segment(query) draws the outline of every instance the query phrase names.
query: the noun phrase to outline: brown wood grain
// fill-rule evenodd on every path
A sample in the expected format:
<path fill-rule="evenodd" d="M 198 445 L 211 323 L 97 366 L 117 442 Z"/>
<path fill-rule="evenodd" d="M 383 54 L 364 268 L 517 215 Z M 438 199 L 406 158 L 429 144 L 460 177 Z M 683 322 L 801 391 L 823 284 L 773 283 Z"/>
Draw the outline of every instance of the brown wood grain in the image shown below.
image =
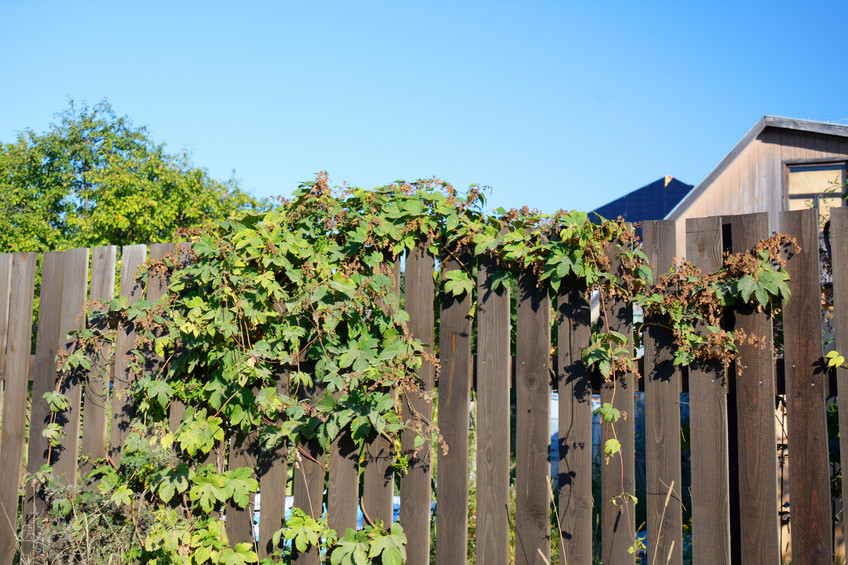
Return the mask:
<path fill-rule="evenodd" d="M 255 495 L 251 494 L 247 505 L 242 509 L 232 502 L 228 503 L 226 509 L 226 532 L 231 544 L 242 543 L 254 544 L 253 520 Z M 239 430 L 233 434 L 230 440 L 228 459 L 228 467 L 230 471 L 241 468 L 248 468 L 254 471 L 257 467 L 258 443 L 258 430 L 247 433 Z"/>
<path fill-rule="evenodd" d="M 777 462 L 774 406 L 776 393 L 773 355 L 770 347 L 763 347 L 749 342 L 740 344 L 735 377 L 736 420 L 737 425 L 735 430 L 738 464 L 739 509 L 731 508 L 731 513 L 738 512 L 740 527 L 739 544 L 742 563 L 778 563 L 780 559 L 778 535 L 778 517 Z M 723 226 L 728 224 L 733 253 L 748 250 L 770 234 L 768 215 L 764 213 L 722 217 Z M 735 328 L 743 330 L 748 335 L 762 338 L 771 344 L 772 336 L 772 321 L 767 313 L 758 311 L 754 306 L 742 304 L 734 306 Z"/>
<path fill-rule="evenodd" d="M 36 253 L 16 253 L 4 256 L 12 258 L 10 266 L 8 259 L 4 262 L 10 273 L 8 291 L 0 296 L 0 302 L 7 304 L 9 324 L 5 349 L 5 367 L 6 371 L 3 413 L 2 440 L 0 444 L 0 466 L 4 471 L 0 476 L 0 565 L 11 565 L 17 548 L 17 526 L 18 504 L 26 434 L 27 401 L 30 372 L 30 348 L 34 295 L 34 285 L 37 257 Z M 4 275 L 0 266 L 0 279 Z"/>
<path fill-rule="evenodd" d="M 178 399 L 173 399 L 169 407 L 169 426 L 170 430 L 174 431 L 178 429 L 180 425 L 186 408 L 184 403 Z M 190 243 L 184 241 L 179 247 L 176 258 L 181 269 L 186 266 L 192 261 L 193 256 Z M 186 354 L 178 344 L 176 349 L 175 356 Z"/>
<path fill-rule="evenodd" d="M 361 503 L 363 510 L 375 523 L 382 522 L 384 528 L 389 529 L 393 519 L 393 470 L 391 466 L 394 459 L 394 448 L 392 444 L 385 436 L 373 434 L 369 439 L 365 447 L 365 452 L 362 464 L 363 470 L 363 490 Z"/>
<path fill-rule="evenodd" d="M 550 557 L 550 482 L 549 463 L 550 425 L 551 370 L 550 363 L 551 335 L 550 324 L 551 306 L 547 288 L 541 287 L 537 275 L 528 271 L 520 273 L 518 281 L 516 343 L 516 474 L 515 554 L 517 565 L 539 564 Z"/>
<path fill-rule="evenodd" d="M 427 439 L 421 449 L 416 451 L 414 445 L 416 434 L 411 430 L 404 430 L 401 437 L 401 448 L 409 463 L 409 470 L 400 480 L 400 493 L 401 501 L 399 521 L 407 537 L 407 559 L 409 565 L 430 565 L 431 480 L 431 465 L 430 432 L 426 432 Z M 432 354 L 434 349 L 435 314 L 434 309 L 435 285 L 433 280 L 434 258 L 423 244 L 411 251 L 406 261 L 405 278 L 405 309 L 410 314 L 409 329 L 413 337 L 421 341 L 425 351 Z M 420 418 L 424 427 L 432 423 L 432 401 L 421 394 L 411 394 L 402 399 L 404 421 Z M 431 360 L 424 359 L 418 373 L 421 389 L 425 394 L 433 390 L 435 369 Z"/>
<path fill-rule="evenodd" d="M 295 447 L 293 489 L 294 507 L 301 509 L 308 515 L 316 519 L 322 517 L 326 468 L 326 457 L 317 439 L 303 441 Z M 320 555 L 317 547 L 311 547 L 306 552 L 300 553 L 295 549 L 292 553 L 292 563 L 299 565 L 320 565 Z M 311 402 L 316 402 L 324 392 L 317 388 L 301 391 L 302 398 L 309 398 Z"/>
<path fill-rule="evenodd" d="M 63 266 L 61 300 L 61 314 L 59 325 L 55 330 L 56 351 L 68 351 L 72 342 L 67 336 L 69 332 L 81 329 L 86 325 L 85 306 L 87 297 L 88 263 L 89 258 L 88 249 L 77 249 L 62 252 Z M 81 417 L 80 413 L 82 385 L 78 374 L 64 377 L 58 384 L 60 391 L 68 397 L 70 408 L 56 414 L 55 420 L 62 428 L 63 437 L 59 445 L 52 450 L 50 461 L 57 476 L 68 484 L 76 483 Z M 54 358 L 53 375 L 54 381 L 58 377 Z"/>
<path fill-rule="evenodd" d="M 260 483 L 259 488 L 261 507 L 258 535 L 258 553 L 260 560 L 269 557 L 275 550 L 272 540 L 274 533 L 284 526 L 285 501 L 287 492 L 287 479 L 288 475 L 287 460 L 288 453 L 287 446 L 284 444 L 272 449 L 263 449 L 260 453 L 258 470 Z M 279 371 L 276 376 L 276 389 L 278 394 L 288 394 L 288 374 L 284 371 Z M 284 415 L 281 415 L 277 423 L 282 423 Z"/>
<path fill-rule="evenodd" d="M 108 391 L 111 375 L 111 361 L 106 351 L 102 350 L 95 354 L 85 385 L 81 453 L 83 459 L 80 464 L 84 470 L 90 472 L 94 467 L 94 460 L 105 457 L 107 453 L 107 427 Z M 116 246 L 103 246 L 92 249 L 91 285 L 88 296 L 91 301 L 107 301 L 114 297 L 116 257 Z"/>
<path fill-rule="evenodd" d="M 341 537 L 348 528 L 356 529 L 359 488 L 359 452 L 349 430 L 345 429 L 341 432 L 331 444 L 329 457 L 328 478 L 327 510 L 328 526 L 335 531 Z"/>
<path fill-rule="evenodd" d="M 32 393 L 27 471 L 34 474 L 45 464 L 51 464 L 58 478 L 70 484 L 76 481 L 79 430 L 80 384 L 76 376 L 59 383 L 55 360 L 58 351 L 67 349 L 67 333 L 83 324 L 82 307 L 86 299 L 88 249 L 77 250 L 44 253 Z M 40 515 L 45 509 L 44 501 L 33 485 L 29 484 L 26 489 L 24 507 L 24 531 L 34 533 Z M 57 384 L 69 400 L 69 409 L 53 415 L 43 394 L 57 390 Z M 61 426 L 64 432 L 60 445 L 51 446 L 41 432 L 53 421 Z M 24 549 L 27 555 L 31 549 L 28 544 Z"/>
<path fill-rule="evenodd" d="M 115 346 L 113 380 L 111 399 L 112 407 L 109 454 L 114 464 L 120 464 L 121 448 L 128 433 L 133 411 L 130 395 L 134 377 L 130 368 L 130 351 L 135 347 L 136 333 L 128 327 L 118 328 Z M 134 245 L 122 247 L 120 288 L 119 292 L 121 297 L 126 297 L 130 304 L 137 302 L 143 295 L 142 283 L 135 278 L 139 268 L 144 262 L 147 250 L 146 245 Z"/>
<path fill-rule="evenodd" d="M 818 227 L 819 217 L 814 209 L 782 213 L 781 224 L 785 232 L 796 239 L 801 250 L 788 256 L 785 267 L 790 277 L 791 298 L 784 304 L 784 338 L 788 432 L 791 462 L 790 475 L 791 533 L 793 560 L 808 563 L 832 563 L 833 555 L 830 480 L 827 425 L 826 421 L 827 369 L 822 357 L 822 330 Z"/>
<path fill-rule="evenodd" d="M 620 453 L 612 458 L 601 457 L 601 525 L 602 563 L 634 563 L 635 557 L 628 550 L 634 545 L 636 522 L 634 503 L 621 501 L 614 505 L 610 500 L 624 493 L 635 494 L 635 417 L 628 417 L 617 422 L 614 427 L 607 424 L 601 424 L 601 450 L 609 439 L 617 439 L 621 445 Z M 633 355 L 633 307 L 622 300 L 614 300 L 602 297 L 600 319 L 601 328 L 607 327 L 627 337 L 629 354 Z M 600 394 L 602 404 L 609 403 L 621 412 L 630 415 L 634 414 L 634 395 L 638 385 L 634 373 L 616 374 L 616 380 L 602 383 Z M 619 250 L 613 249 L 610 253 L 613 273 L 618 270 L 619 262 L 614 256 Z"/>
<path fill-rule="evenodd" d="M 50 414 L 47 404 L 42 395 L 55 387 L 55 358 L 58 341 L 57 332 L 61 317 L 61 293 L 63 266 L 63 257 L 61 252 L 48 252 L 43 255 L 42 264 L 42 281 L 38 309 L 38 326 L 36 332 L 36 351 L 32 369 L 32 403 L 30 415 L 30 435 L 28 445 L 28 457 L 27 472 L 34 473 L 49 459 L 48 441 L 42 436 L 41 431 L 49 422 Z M 43 511 L 45 505 L 32 485 L 28 485 L 25 492 L 22 533 L 23 540 L 22 555 L 27 556 L 31 555 L 33 545 L 28 541 L 35 536 L 38 521 L 35 516 Z"/>
<path fill-rule="evenodd" d="M 393 502 L 394 472 L 392 465 L 395 457 L 394 444 L 389 438 L 374 432 L 365 445 L 364 456 L 362 463 L 363 483 L 363 490 L 361 504 L 364 512 L 375 522 L 382 522 L 384 529 L 389 529 L 393 519 Z M 396 260 L 389 265 L 393 280 L 393 287 L 392 298 L 399 301 L 400 269 L 400 261 Z M 393 388 L 382 390 L 393 395 L 397 395 L 397 390 Z"/>
<path fill-rule="evenodd" d="M 644 356 L 647 512 L 647 536 L 648 558 L 653 561 L 655 555 L 663 563 L 682 564 L 682 496 L 680 434 L 680 374 L 673 362 L 674 336 L 667 327 L 667 319 L 646 315 L 643 337 Z M 671 220 L 643 221 L 643 249 L 653 268 L 655 282 L 672 267 L 676 247 L 674 224 Z"/>
<path fill-rule="evenodd" d="M 592 442 L 591 375 L 582 361 L 582 351 L 589 345 L 591 329 L 591 309 L 585 294 L 585 285 L 576 280 L 564 281 L 559 293 L 557 311 L 558 351 L 557 373 L 559 408 L 559 458 L 558 469 L 560 537 L 563 545 L 560 549 L 568 558 L 568 563 L 575 565 L 588 565 L 592 564 L 593 550 L 592 516 L 593 508 L 592 481 Z"/>
<path fill-rule="evenodd" d="M 5 364 L 6 348 L 9 325 L 9 309 L 10 305 L 9 300 L 13 258 L 11 253 L 4 253 L 0 255 L 0 382 L 5 378 Z"/>
<path fill-rule="evenodd" d="M 730 563 L 730 513 L 727 413 L 727 378 L 723 364 L 719 362 L 694 363 L 689 369 L 690 442 L 693 564 L 708 565 L 715 563 Z M 687 259 L 707 274 L 718 270 L 722 264 L 722 241 L 721 218 L 687 219 Z M 709 330 L 702 326 L 700 330 L 705 335 Z"/>
<path fill-rule="evenodd" d="M 506 565 L 509 560 L 510 499 L 509 494 L 510 464 L 510 393 L 511 361 L 510 356 L 510 294 L 508 286 L 492 290 L 492 276 L 498 266 L 491 260 L 480 256 L 478 272 L 477 351 L 477 478 L 476 501 L 477 514 L 476 535 L 477 562 L 495 565 Z"/>
<path fill-rule="evenodd" d="M 843 354 L 848 351 L 848 236 L 848 208 L 841 207 L 831 210 L 832 271 L 833 275 L 833 303 L 834 311 L 833 324 L 835 341 L 834 346 L 835 350 Z M 844 364 L 836 369 L 837 393 L 838 414 L 848 414 L 848 369 Z M 839 428 L 840 462 L 842 469 L 848 469 L 848 418 L 840 417 L 838 423 Z M 841 482 L 843 502 L 843 509 L 848 498 L 848 473 L 843 473 Z M 841 522 L 845 523 L 844 516 Z"/>
<path fill-rule="evenodd" d="M 438 425 L 448 449 L 447 454 L 439 449 L 437 464 L 436 565 L 463 565 L 467 562 L 469 461 L 468 456 L 469 426 L 469 407 L 473 368 L 471 350 L 471 298 L 468 294 L 455 298 L 442 288 L 439 343 L 440 375 L 438 393 Z M 449 271 L 464 267 L 470 273 L 472 263 L 470 253 L 466 250 L 454 252 L 442 262 L 443 275 Z"/>

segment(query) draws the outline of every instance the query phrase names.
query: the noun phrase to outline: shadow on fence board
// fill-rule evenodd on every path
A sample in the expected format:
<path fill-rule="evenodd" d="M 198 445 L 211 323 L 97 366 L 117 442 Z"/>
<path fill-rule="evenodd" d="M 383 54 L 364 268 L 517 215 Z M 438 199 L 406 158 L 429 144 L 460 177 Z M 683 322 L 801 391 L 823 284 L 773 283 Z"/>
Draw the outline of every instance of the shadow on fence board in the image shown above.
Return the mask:
<path fill-rule="evenodd" d="M 477 563 L 507 564 L 511 552 L 517 564 L 556 560 L 562 544 L 570 565 L 589 564 L 598 552 L 607 564 L 633 561 L 628 550 L 638 538 L 647 546 L 647 562 L 682 563 L 686 551 L 699 563 L 779 563 L 775 420 L 775 359 L 771 349 L 745 344 L 731 370 L 712 363 L 688 368 L 691 483 L 681 473 L 681 374 L 671 363 L 670 340 L 655 326 L 643 335 L 647 498 L 636 506 L 610 500 L 635 488 L 636 417 L 624 418 L 614 429 L 624 456 L 599 465 L 600 486 L 593 482 L 591 376 L 579 360 L 590 336 L 590 307 L 580 283 L 567 280 L 555 301 L 530 271 L 519 276 L 516 295 L 491 289 L 492 264 L 457 249 L 440 263 L 445 270 L 478 264 L 476 322 L 470 313 L 472 299 L 446 297 L 434 282 L 435 259 L 421 248 L 407 256 L 403 285 L 412 334 L 433 351 L 438 303 L 440 375 L 437 392 L 438 423 L 449 451 L 414 450 L 412 434 L 402 434 L 399 446 L 409 456 L 410 471 L 398 480 L 399 509 L 393 507 L 395 481 L 390 464 L 394 445 L 377 436 L 362 459 L 344 434 L 325 453 L 312 442 L 260 454 L 255 436 L 235 436 L 229 444 L 228 465 L 255 467 L 262 497 L 257 546 L 260 558 L 270 554 L 270 536 L 283 524 L 288 476 L 293 473 L 294 504 L 317 516 L 327 510 L 330 525 L 341 531 L 355 525 L 359 510 L 387 523 L 398 517 L 407 534 L 409 564 L 465 564 L 470 542 L 475 542 Z M 68 382 L 71 407 L 58 417 L 67 437 L 59 448 L 50 448 L 40 432 L 50 419 L 42 394 L 56 386 L 56 352 L 67 346 L 67 333 L 85 322 L 83 303 L 88 299 L 110 299 L 115 283 L 116 247 L 45 253 L 32 374 L 29 367 L 36 254 L 0 254 L 0 374 L 4 382 L 2 443 L 0 447 L 0 565 L 11 563 L 17 550 L 29 551 L 27 536 L 43 506 L 37 493 L 21 487 L 23 452 L 28 449 L 28 473 L 50 461 L 67 482 L 76 481 L 78 456 L 110 457 L 117 463 L 133 409 L 127 392 L 132 386 L 127 360 L 135 336 L 120 331 L 110 382 Z M 822 358 L 817 219 L 811 211 L 785 212 L 780 221 L 803 249 L 787 260 L 792 297 L 785 307 L 783 326 L 791 472 L 792 511 L 792 545 L 798 561 L 830 563 L 834 550 L 825 408 L 829 382 Z M 719 267 L 723 250 L 745 250 L 767 236 L 768 217 L 755 215 L 687 220 L 688 258 L 707 272 Z M 838 351 L 848 351 L 848 208 L 833 210 L 832 248 L 835 340 Z M 146 290 L 133 276 L 145 260 L 173 252 L 173 245 L 137 245 L 121 250 L 120 294 L 132 300 L 162 296 L 165 281 L 152 278 Z M 674 242 L 673 224 L 662 221 L 646 223 L 644 247 L 659 274 L 671 265 Z M 600 388 L 600 399 L 633 416 L 636 375 L 626 374 Z M 771 313 L 738 305 L 727 322 L 748 333 L 772 338 Z M 252 507 L 226 509 L 228 534 L 233 541 L 251 541 L 254 535 Z M 632 305 L 618 301 L 607 305 L 602 322 L 633 340 Z M 558 388 L 559 462 L 552 485 L 549 456 L 551 389 Z M 417 414 L 428 421 L 434 412 L 428 398 L 402 398 L 405 418 Z M 691 489 L 691 548 L 684 544 L 682 493 Z M 425 390 L 435 387 L 435 367 L 426 361 L 419 374 Z M 510 381 L 515 378 L 515 429 L 510 429 Z M 510 355 L 511 312 L 516 311 L 515 358 Z M 295 557 L 298 564 L 320 562 L 315 550 Z M 637 511 L 648 517 L 646 532 L 638 534 Z M 145 371 L 157 373 L 163 360 L 150 358 Z M 837 370 L 837 393 L 846 385 L 845 369 Z M 172 427 L 178 424 L 183 408 L 172 406 Z M 476 446 L 469 446 L 469 425 L 476 425 Z M 24 534 L 11 526 L 23 511 Z M 26 413 L 29 380 L 32 384 L 32 410 Z M 469 540 L 469 520 L 475 521 L 475 538 Z M 477 487 L 468 498 L 472 470 Z M 614 432 L 603 427 L 602 444 Z M 552 352 L 552 323 L 558 345 Z M 848 414 L 843 394 L 838 405 Z M 848 454 L 843 433 L 842 458 Z M 25 445 L 26 423 L 32 426 Z"/>

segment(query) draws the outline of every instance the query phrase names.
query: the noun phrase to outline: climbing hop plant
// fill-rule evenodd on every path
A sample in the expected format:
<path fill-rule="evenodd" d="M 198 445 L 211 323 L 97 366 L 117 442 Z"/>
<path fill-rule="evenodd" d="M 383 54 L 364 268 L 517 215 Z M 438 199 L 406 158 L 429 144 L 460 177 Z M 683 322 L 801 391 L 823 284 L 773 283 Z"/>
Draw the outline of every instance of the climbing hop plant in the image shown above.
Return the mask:
<path fill-rule="evenodd" d="M 183 235 L 192 244 L 182 252 L 147 265 L 140 278 L 169 280 L 168 292 L 158 302 L 114 300 L 94 313 L 95 323 L 78 334 L 75 348 L 63 359 L 67 375 L 90 368 L 119 331 L 131 328 L 137 332 L 132 431 L 118 463 L 108 460 L 90 476 L 91 485 L 115 511 L 111 519 L 127 522 L 135 541 L 125 556 L 153 563 L 253 563 L 259 559 L 251 545 L 229 543 L 217 511 L 229 504 L 243 509 L 259 486 L 255 469 L 228 469 L 217 456 L 234 434 L 255 435 L 265 452 L 312 439 L 326 448 L 344 430 L 360 448 L 378 434 L 394 442 L 402 428 L 417 431 L 416 447 L 428 448 L 436 427 L 422 417 L 402 418 L 401 404 L 408 395 L 423 394 L 416 372 L 428 354 L 408 330 L 395 265 L 405 252 L 422 245 L 438 258 L 488 255 L 498 267 L 494 286 L 507 285 L 519 270 L 532 270 L 553 294 L 567 281 L 578 281 L 590 293 L 599 292 L 604 309 L 615 299 L 629 300 L 660 318 L 677 339 L 676 363 L 686 365 L 706 355 L 729 360 L 740 337 L 719 328 L 720 309 L 737 300 L 768 306 L 788 297 L 787 277 L 777 262 L 783 239 L 773 239 L 747 254 L 729 257 L 720 272 L 704 275 L 685 262 L 657 282 L 632 230 L 622 222 L 605 220 L 574 211 L 546 215 L 528 209 L 484 211 L 485 195 L 475 186 L 461 196 L 448 184 L 435 179 L 396 183 L 376 189 L 330 188 L 324 173 L 269 212 L 223 221 Z M 404 535 L 398 524 L 384 530 L 379 523 L 339 536 L 322 522 L 296 512 L 274 541 L 289 540 L 299 552 L 318 545 L 332 563 L 400 563 L 405 560 Z M 625 338 L 602 324 L 594 329 L 583 360 L 609 380 L 634 367 Z M 474 295 L 475 260 L 443 275 L 444 293 Z M 603 419 L 613 425 L 622 414 L 602 406 Z M 57 412 L 65 405 L 58 391 L 48 399 Z M 178 427 L 168 426 L 176 407 L 184 407 Z M 281 551 L 263 562 L 274 563 L 290 559 Z M 62 501 L 63 516 L 75 516 L 72 505 Z M 404 456 L 398 452 L 396 468 L 405 468 Z M 151 371 L 148 361 L 155 355 L 160 360 Z"/>

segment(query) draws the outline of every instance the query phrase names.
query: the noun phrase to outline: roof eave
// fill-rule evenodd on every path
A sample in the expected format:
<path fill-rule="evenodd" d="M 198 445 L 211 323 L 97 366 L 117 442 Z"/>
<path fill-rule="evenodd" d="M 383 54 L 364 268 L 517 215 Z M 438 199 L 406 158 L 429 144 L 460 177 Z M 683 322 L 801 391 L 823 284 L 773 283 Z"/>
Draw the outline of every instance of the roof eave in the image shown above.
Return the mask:
<path fill-rule="evenodd" d="M 765 115 L 754 126 L 734 147 L 708 175 L 705 179 L 684 197 L 667 215 L 666 219 L 678 219 L 684 210 L 701 195 L 734 159 L 740 154 L 743 149 L 761 134 L 766 127 L 785 129 L 842 137 L 848 137 L 848 126 L 824 122 Z"/>
<path fill-rule="evenodd" d="M 764 129 L 769 125 L 768 121 L 774 117 L 768 116 L 764 116 L 752 127 L 734 147 L 704 179 L 693 189 L 666 215 L 666 219 L 678 219 L 681 212 L 684 210 L 702 194 L 706 189 L 719 175 L 741 152 L 750 142 L 757 138 Z"/>

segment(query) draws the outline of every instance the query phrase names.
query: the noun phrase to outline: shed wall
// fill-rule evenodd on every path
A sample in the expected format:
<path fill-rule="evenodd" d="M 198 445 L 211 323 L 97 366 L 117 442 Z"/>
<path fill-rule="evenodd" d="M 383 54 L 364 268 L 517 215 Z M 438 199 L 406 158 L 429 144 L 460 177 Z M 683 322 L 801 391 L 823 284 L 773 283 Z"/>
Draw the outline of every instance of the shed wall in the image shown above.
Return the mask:
<path fill-rule="evenodd" d="M 686 219 L 719 215 L 742 214 L 767 211 L 770 215 L 770 232 L 780 231 L 779 212 L 785 210 L 785 165 L 788 161 L 829 159 L 848 160 L 848 138 L 777 128 L 766 127 L 761 134 L 739 152 L 735 157 L 688 207 L 675 213 L 677 240 L 677 257 L 685 257 Z"/>

